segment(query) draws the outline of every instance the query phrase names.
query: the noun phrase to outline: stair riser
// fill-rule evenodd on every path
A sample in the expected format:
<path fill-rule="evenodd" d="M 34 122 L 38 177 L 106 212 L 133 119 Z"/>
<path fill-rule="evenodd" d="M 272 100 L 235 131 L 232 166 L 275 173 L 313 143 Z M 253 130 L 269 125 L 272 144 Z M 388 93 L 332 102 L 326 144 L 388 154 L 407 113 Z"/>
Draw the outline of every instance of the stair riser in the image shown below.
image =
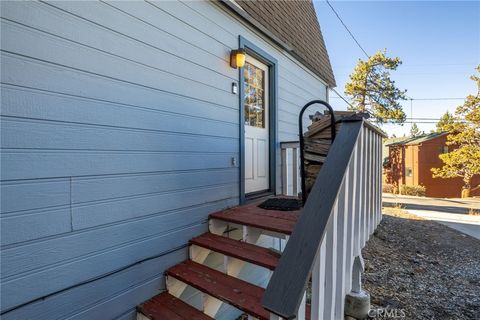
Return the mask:
<path fill-rule="evenodd" d="M 220 300 L 206 293 L 200 291 L 202 301 L 201 305 L 202 305 L 201 311 L 213 318 L 214 318 L 216 314 L 220 308 L 223 302 Z M 183 289 L 180 291 L 183 292 L 188 286 L 186 283 L 171 276 L 167 276 L 167 291 L 171 294 L 179 298 L 181 297 L 178 295 L 179 289 Z"/>
<path fill-rule="evenodd" d="M 253 233 L 258 233 L 271 236 L 272 237 L 285 240 L 289 238 L 288 234 L 281 233 L 273 231 L 258 228 L 221 220 L 210 218 L 209 223 L 209 231 L 214 234 L 219 235 L 224 235 L 227 230 L 237 229 L 242 230 L 243 234 L 242 236 L 244 240 L 249 243 L 255 243 L 253 238 L 251 238 Z"/>
<path fill-rule="evenodd" d="M 208 256 L 212 251 L 209 249 L 205 248 L 192 244 L 189 247 L 189 256 L 191 260 L 201 264 L 205 263 L 204 262 Z"/>
<path fill-rule="evenodd" d="M 137 312 L 136 319 L 137 320 L 152 320 L 150 319 L 141 313 Z"/>
<path fill-rule="evenodd" d="M 172 295 L 175 297 L 180 298 L 182 294 L 188 286 L 188 285 L 181 281 L 171 276 L 167 275 L 166 277 L 166 281 L 167 291 Z"/>
<path fill-rule="evenodd" d="M 207 256 L 212 253 L 223 256 L 223 267 L 222 272 L 228 275 L 235 277 L 240 272 L 242 267 L 247 263 L 241 260 L 231 257 L 219 252 L 215 251 L 195 245 L 190 245 L 190 259 L 195 262 L 206 265 L 210 267 L 217 267 L 215 266 L 211 266 L 204 263 Z"/>
<path fill-rule="evenodd" d="M 226 274 L 233 277 L 238 278 L 247 282 L 257 285 L 254 280 L 258 280 L 257 278 L 251 279 L 243 277 L 239 277 L 240 272 L 242 271 L 245 266 L 249 265 L 254 266 L 258 272 L 264 274 L 269 280 L 273 273 L 272 270 L 232 257 L 226 255 L 218 252 L 195 245 L 190 245 L 190 259 L 195 262 L 203 264 L 216 269 L 219 268 L 217 264 L 213 265 L 209 265 L 204 263 L 205 259 L 204 257 L 208 256 L 211 252 L 223 256 L 223 267 L 221 271 Z M 182 292 L 187 288 L 175 282 L 179 280 L 172 283 L 172 289 L 175 292 L 170 294 L 175 295 L 179 292 L 179 288 L 181 288 Z M 200 261 L 195 260 L 195 257 L 200 257 Z M 167 283 L 167 289 L 168 287 L 168 282 Z M 179 281 L 180 283 L 184 282 Z"/>

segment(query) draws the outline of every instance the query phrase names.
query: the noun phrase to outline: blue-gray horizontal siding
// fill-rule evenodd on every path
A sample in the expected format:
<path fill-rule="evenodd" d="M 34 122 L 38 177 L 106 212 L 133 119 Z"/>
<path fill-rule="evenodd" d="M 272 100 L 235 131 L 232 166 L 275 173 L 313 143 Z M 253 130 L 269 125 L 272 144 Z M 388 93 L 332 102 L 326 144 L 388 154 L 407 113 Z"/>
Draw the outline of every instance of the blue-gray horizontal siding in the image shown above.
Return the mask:
<path fill-rule="evenodd" d="M 238 71 L 228 67 L 229 52 L 237 46 L 240 33 L 279 60 L 279 141 L 296 139 L 296 115 L 301 105 L 312 98 L 325 97 L 325 85 L 293 59 L 217 7 L 207 2 L 88 2 L 1 2 L 1 21 L 1 147 L 1 279 L 2 311 L 23 305 L 1 316 L 6 319 L 37 318 L 101 319 L 110 318 L 132 319 L 135 305 L 164 289 L 163 271 L 186 257 L 186 250 L 171 251 L 182 246 L 192 237 L 206 230 L 206 218 L 209 213 L 238 203 L 238 168 L 232 166 L 232 158 L 238 158 L 239 139 L 238 96 L 230 92 L 232 82 L 238 82 Z M 157 256 L 140 264 L 134 263 Z"/>
<path fill-rule="evenodd" d="M 177 251 L 140 264 L 111 276 L 85 285 L 73 290 L 68 290 L 53 296 L 43 301 L 37 301 L 5 315 L 5 319 L 31 319 L 34 314 L 36 319 L 112 319 L 132 309 L 132 305 L 138 304 L 146 300 L 155 292 L 159 292 L 166 287 L 162 271 L 175 264 L 175 261 L 186 259 L 186 251 Z"/>

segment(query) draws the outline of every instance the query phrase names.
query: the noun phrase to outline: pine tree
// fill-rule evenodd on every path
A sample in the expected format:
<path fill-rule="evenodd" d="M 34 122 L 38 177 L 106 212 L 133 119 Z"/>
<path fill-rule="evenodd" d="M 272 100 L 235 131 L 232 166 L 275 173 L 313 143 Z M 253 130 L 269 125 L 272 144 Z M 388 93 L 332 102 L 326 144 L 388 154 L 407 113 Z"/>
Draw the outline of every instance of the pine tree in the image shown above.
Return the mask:
<path fill-rule="evenodd" d="M 386 50 L 376 52 L 366 61 L 359 59 L 358 63 L 350 77 L 350 82 L 345 85 L 345 94 L 350 97 L 353 106 L 348 109 L 359 112 L 367 112 L 380 123 L 390 122 L 395 123 L 403 123 L 406 117 L 399 100 L 406 100 L 405 93 L 407 92 L 399 89 L 395 86 L 395 82 L 390 77 L 390 71 L 394 71 L 402 62 L 398 57 L 390 58 L 386 56 Z"/>
<path fill-rule="evenodd" d="M 462 191 L 462 197 L 468 197 L 471 190 L 479 188 L 480 186 L 471 186 L 472 177 L 480 174 L 480 74 L 470 77 L 477 85 L 477 94 L 467 96 L 464 104 L 456 108 L 455 115 L 455 121 L 448 127 L 451 128 L 450 133 L 447 138 L 447 144 L 458 147 L 450 152 L 439 155 L 444 164 L 442 168 L 432 168 L 433 177 L 446 178 L 462 177 L 464 184 Z M 480 72 L 480 64 L 476 69 L 479 74 Z"/>
<path fill-rule="evenodd" d="M 416 123 L 413 123 L 411 128 L 410 131 L 410 137 L 416 137 L 420 135 L 421 135 L 421 133 Z"/>
<path fill-rule="evenodd" d="M 451 113 L 447 111 L 442 115 L 442 116 L 436 125 L 436 132 L 448 132 L 452 130 L 453 130 L 453 126 L 455 121 L 454 115 Z"/>

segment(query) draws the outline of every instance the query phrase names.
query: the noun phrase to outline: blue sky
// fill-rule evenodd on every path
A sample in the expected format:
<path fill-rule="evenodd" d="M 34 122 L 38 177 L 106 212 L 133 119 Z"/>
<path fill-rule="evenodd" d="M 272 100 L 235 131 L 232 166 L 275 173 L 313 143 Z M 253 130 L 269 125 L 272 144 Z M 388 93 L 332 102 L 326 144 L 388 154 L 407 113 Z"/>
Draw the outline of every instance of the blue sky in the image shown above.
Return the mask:
<path fill-rule="evenodd" d="M 408 90 L 406 94 L 414 98 L 464 98 L 469 94 L 477 93 L 475 83 L 468 77 L 474 73 L 474 67 L 480 63 L 480 1 L 458 2 L 406 1 L 330 1 L 332 5 L 368 54 L 372 54 L 378 50 L 386 48 L 388 56 L 399 56 L 404 63 L 391 75 L 399 88 Z M 325 1 L 315 1 L 315 6 L 336 79 L 338 92 L 343 94 L 345 84 L 358 59 L 366 59 L 365 55 L 355 43 Z M 413 118 L 438 118 L 447 110 L 454 111 L 457 105 L 462 104 L 462 100 L 450 100 L 446 101 L 413 101 Z M 384 129 L 399 136 L 409 132 L 411 123 L 402 126 L 387 125 Z M 335 109 L 346 109 L 346 104 L 332 93 L 330 100 Z M 436 125 L 418 123 L 420 129 L 428 132 Z M 412 117 L 410 110 L 410 100 L 403 103 L 407 117 Z"/>

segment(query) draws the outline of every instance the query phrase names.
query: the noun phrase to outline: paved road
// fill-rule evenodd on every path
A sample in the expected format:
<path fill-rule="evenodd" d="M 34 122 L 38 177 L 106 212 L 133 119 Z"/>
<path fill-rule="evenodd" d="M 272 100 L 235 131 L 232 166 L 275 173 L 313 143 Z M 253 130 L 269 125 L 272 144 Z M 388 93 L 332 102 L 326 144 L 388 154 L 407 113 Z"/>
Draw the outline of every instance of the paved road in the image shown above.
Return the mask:
<path fill-rule="evenodd" d="M 404 209 L 429 210 L 451 213 L 459 213 L 463 214 L 468 213 L 470 209 L 474 209 L 480 211 L 480 199 L 473 199 L 471 198 L 467 199 L 453 198 L 455 199 L 419 197 L 398 195 L 389 194 L 383 193 L 383 201 L 385 206 L 394 206 L 397 204 L 401 204 Z"/>
<path fill-rule="evenodd" d="M 464 215 L 460 215 L 456 213 L 450 213 L 434 211 L 425 210 L 421 210 L 407 209 L 407 211 L 428 220 L 432 220 L 445 225 L 449 227 L 457 230 L 465 234 L 467 234 L 480 240 L 480 216 Z"/>
<path fill-rule="evenodd" d="M 405 196 L 400 196 L 388 194 L 383 194 L 384 206 L 394 206 L 398 204 L 411 213 L 426 219 L 435 221 L 440 223 L 476 238 L 480 240 L 480 216 L 468 215 L 468 212 L 472 209 L 480 211 L 480 199 L 447 199 Z"/>

